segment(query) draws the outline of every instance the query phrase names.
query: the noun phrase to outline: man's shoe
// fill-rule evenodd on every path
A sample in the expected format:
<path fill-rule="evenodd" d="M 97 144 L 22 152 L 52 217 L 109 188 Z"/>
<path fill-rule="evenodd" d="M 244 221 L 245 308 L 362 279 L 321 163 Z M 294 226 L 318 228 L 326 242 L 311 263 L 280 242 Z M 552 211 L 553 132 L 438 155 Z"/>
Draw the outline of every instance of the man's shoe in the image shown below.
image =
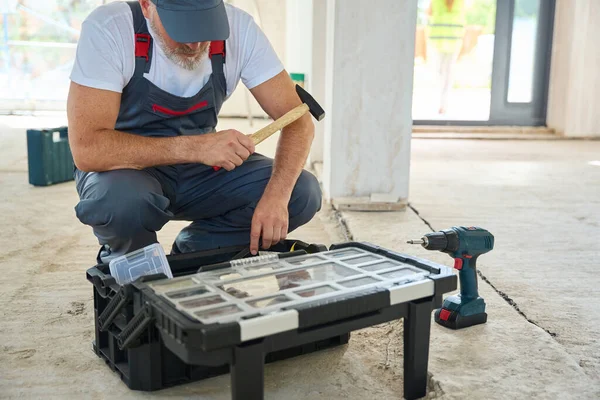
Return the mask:
<path fill-rule="evenodd" d="M 171 250 L 170 255 L 181 254 L 181 252 L 176 243 L 176 241 L 174 241 L 172 245 L 172 246 Z"/>

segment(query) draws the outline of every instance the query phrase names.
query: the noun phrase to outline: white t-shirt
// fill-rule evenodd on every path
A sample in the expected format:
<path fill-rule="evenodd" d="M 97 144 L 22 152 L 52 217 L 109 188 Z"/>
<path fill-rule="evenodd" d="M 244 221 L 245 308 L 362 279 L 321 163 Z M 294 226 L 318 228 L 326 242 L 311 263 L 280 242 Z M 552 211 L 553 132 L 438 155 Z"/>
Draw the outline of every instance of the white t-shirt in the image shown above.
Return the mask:
<path fill-rule="evenodd" d="M 82 85 L 121 93 L 133 75 L 135 67 L 133 22 L 131 10 L 128 5 L 122 2 L 114 2 L 98 7 L 83 22 L 74 65 L 70 78 L 74 82 Z M 284 68 L 267 38 L 248 13 L 226 3 L 226 9 L 230 26 L 230 36 L 226 42 L 226 61 L 224 68 L 227 85 L 227 98 L 232 94 L 240 80 L 250 89 L 268 80 L 281 72 Z M 208 80 L 212 72 L 211 60 L 207 56 L 197 69 L 190 71 L 177 65 L 168 59 L 158 44 L 158 40 L 153 40 L 153 54 L 151 68 L 144 76 L 164 91 L 179 97 L 191 97 L 198 93 Z M 150 34 L 154 36 L 149 23 L 147 22 Z"/>

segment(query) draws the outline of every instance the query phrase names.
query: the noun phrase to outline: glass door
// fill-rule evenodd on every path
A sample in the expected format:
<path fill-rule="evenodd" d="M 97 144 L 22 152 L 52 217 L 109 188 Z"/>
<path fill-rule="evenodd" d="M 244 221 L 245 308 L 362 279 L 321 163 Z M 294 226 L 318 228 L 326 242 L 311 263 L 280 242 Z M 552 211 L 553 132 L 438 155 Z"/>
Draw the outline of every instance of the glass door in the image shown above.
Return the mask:
<path fill-rule="evenodd" d="M 419 0 L 415 56 L 413 103 L 413 119 L 415 124 L 429 125 L 544 125 L 545 121 L 554 8 L 555 0 Z"/>
<path fill-rule="evenodd" d="M 483 124 L 490 119 L 492 80 L 496 24 L 496 0 L 419 0 L 416 39 L 413 100 L 413 117 L 415 123 L 423 121 L 430 123 L 461 123 L 461 121 L 472 121 Z"/>
<path fill-rule="evenodd" d="M 550 68 L 555 0 L 550 0 L 498 0 L 497 39 L 494 60 L 491 106 L 491 123 L 502 125 L 529 125 L 536 126 L 545 125 L 549 74 Z"/>

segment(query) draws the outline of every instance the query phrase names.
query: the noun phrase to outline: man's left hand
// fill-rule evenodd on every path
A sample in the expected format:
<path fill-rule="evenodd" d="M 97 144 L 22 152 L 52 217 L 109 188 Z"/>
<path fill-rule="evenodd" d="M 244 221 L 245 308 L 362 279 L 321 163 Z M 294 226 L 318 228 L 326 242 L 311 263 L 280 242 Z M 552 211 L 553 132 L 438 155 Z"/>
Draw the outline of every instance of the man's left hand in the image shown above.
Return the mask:
<path fill-rule="evenodd" d="M 250 250 L 253 255 L 258 254 L 259 246 L 259 240 L 262 236 L 262 248 L 266 249 L 286 238 L 288 230 L 289 224 L 288 201 L 278 196 L 265 194 L 258 203 L 253 216 L 251 228 L 251 237 Z"/>

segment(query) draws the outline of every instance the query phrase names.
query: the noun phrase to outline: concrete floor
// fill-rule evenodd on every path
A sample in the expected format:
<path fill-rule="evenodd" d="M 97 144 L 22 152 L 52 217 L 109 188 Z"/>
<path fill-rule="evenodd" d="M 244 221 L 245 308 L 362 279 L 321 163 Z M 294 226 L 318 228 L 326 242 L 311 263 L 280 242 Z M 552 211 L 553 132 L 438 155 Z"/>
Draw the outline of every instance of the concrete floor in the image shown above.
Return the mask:
<path fill-rule="evenodd" d="M 354 238 L 452 265 L 450 257 L 406 245 L 406 239 L 419 237 L 430 229 L 423 219 L 437 230 L 456 225 L 479 224 L 496 235 L 496 250 L 479 258 L 480 269 L 490 284 L 480 280 L 480 291 L 488 305 L 489 323 L 458 332 L 432 325 L 429 398 L 452 399 L 600 399 L 600 363 L 599 280 L 594 267 L 600 266 L 600 167 L 587 163 L 600 159 L 600 142 L 413 140 L 410 210 L 393 213 L 344 213 L 343 217 Z M 72 182 L 44 188 L 35 188 L 27 184 L 27 165 L 24 129 L 36 126 L 60 126 L 61 118 L 0 117 L 0 222 L 4 228 L 0 233 L 0 265 L 6 278 L 0 281 L 0 398 L 179 398 L 226 399 L 229 395 L 229 377 L 225 376 L 150 394 L 129 391 L 91 350 L 93 322 L 92 290 L 84 271 L 91 266 L 98 247 L 90 230 L 77 221 L 72 208 L 78 201 Z M 348 346 L 267 366 L 266 387 L 268 399 L 326 398 L 331 399 L 402 398 L 402 325 L 397 322 L 355 332 Z M 322 213 L 292 236 L 305 240 L 327 244 L 342 241 L 344 230 L 337 223 L 336 217 L 326 206 Z M 159 239 L 167 248 L 183 224 L 171 223 L 159 233 Z M 259 120 L 252 129 L 242 120 L 224 121 L 221 127 L 234 127 L 248 133 L 265 123 Z M 274 139 L 261 145 L 260 152 L 273 153 Z"/>
<path fill-rule="evenodd" d="M 456 224 L 478 224 L 486 227 L 496 234 L 496 249 L 482 260 L 481 271 L 495 287 L 514 300 L 525 316 L 552 335 L 592 379 L 600 380 L 600 307 L 600 277 L 597 273 L 600 262 L 600 167 L 589 163 L 600 159 L 600 142 L 493 142 L 415 141 L 411 194 L 412 206 L 437 230 Z M 442 177 L 431 172 L 443 170 L 451 175 Z"/>
<path fill-rule="evenodd" d="M 591 399 L 600 398 L 600 311 L 597 306 L 600 300 L 600 279 L 596 273 L 600 262 L 600 168 L 592 163 L 600 154 L 600 142 L 413 140 L 411 176 L 411 210 L 395 213 L 345 213 L 346 221 L 356 240 L 371 241 L 379 245 L 421 256 L 452 266 L 451 257 L 405 244 L 406 238 L 430 231 L 429 224 L 436 230 L 458 225 L 478 225 L 489 229 L 496 237 L 495 249 L 478 260 L 480 270 L 487 281 L 479 281 L 480 291 L 488 305 L 488 324 L 455 333 L 437 326 L 433 328 L 430 367 L 434 382 L 444 393 L 443 398 L 496 398 Z"/>

